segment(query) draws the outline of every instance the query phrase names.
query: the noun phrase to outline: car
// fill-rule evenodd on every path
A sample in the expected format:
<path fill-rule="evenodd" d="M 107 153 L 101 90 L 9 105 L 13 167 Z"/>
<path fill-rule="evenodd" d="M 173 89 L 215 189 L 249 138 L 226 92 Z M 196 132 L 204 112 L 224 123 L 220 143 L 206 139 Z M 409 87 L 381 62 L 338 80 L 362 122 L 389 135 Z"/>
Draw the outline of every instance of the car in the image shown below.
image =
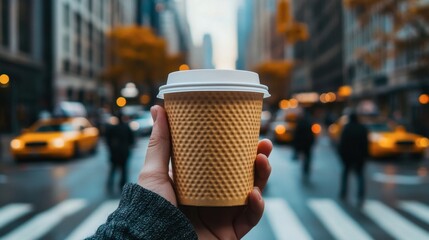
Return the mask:
<path fill-rule="evenodd" d="M 140 136 L 141 135 L 143 136 L 150 135 L 151 132 L 154 124 L 152 117 L 149 111 L 142 111 L 130 117 L 129 125 L 130 127 L 136 135 Z"/>
<path fill-rule="evenodd" d="M 262 110 L 261 116 L 260 133 L 261 134 L 266 134 L 268 132 L 272 115 L 270 111 L 264 110 L 263 112 Z"/>
<path fill-rule="evenodd" d="M 363 123 L 367 128 L 369 133 L 368 140 L 369 138 L 369 155 L 373 158 L 382 158 L 406 155 L 410 155 L 420 159 L 423 155 L 425 151 L 429 146 L 429 139 L 423 136 L 409 132 L 402 126 L 386 119 L 377 119 L 375 120 L 364 120 Z M 348 116 L 343 116 L 334 123 L 329 126 L 329 135 L 334 143 L 339 143 L 341 132 L 344 126 L 348 121 Z"/>
<path fill-rule="evenodd" d="M 70 118 L 55 118 L 39 120 L 28 129 L 23 131 L 23 133 L 15 138 L 10 143 L 10 149 L 13 157 L 18 161 L 23 159 L 44 157 L 61 158 L 65 158 L 63 159 L 79 156 L 84 153 L 92 153 L 96 151 L 99 135 L 98 129 L 92 126 L 90 122 L 85 117 L 72 117 Z"/>
<path fill-rule="evenodd" d="M 285 143 L 289 144 L 292 143 L 294 133 L 297 123 L 298 116 L 303 113 L 304 110 L 300 108 L 293 109 L 281 109 L 277 111 L 276 116 L 274 120 L 270 125 L 268 136 L 274 141 L 278 143 Z M 321 132 L 321 125 L 317 123 L 312 123 L 312 131 L 315 136 L 319 135 Z"/>

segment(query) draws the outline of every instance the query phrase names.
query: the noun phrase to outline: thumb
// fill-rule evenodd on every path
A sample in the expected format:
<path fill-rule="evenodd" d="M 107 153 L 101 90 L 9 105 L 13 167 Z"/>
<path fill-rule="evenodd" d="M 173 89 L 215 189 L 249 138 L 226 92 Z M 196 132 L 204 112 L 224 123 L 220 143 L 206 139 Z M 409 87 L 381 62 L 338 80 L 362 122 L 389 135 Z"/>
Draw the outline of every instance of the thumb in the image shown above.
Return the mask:
<path fill-rule="evenodd" d="M 151 108 L 151 112 L 154 123 L 152 131 L 150 138 L 145 160 L 144 167 L 147 171 L 151 171 L 155 172 L 168 174 L 169 161 L 170 157 L 170 133 L 169 131 L 166 113 L 164 109 L 160 106 L 156 105 Z"/>

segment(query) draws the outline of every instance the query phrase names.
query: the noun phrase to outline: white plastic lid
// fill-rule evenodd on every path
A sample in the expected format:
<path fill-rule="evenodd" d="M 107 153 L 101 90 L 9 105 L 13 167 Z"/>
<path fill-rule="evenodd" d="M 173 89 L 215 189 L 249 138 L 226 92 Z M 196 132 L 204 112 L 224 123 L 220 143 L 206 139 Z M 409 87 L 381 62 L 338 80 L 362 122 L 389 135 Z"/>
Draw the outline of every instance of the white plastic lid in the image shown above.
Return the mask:
<path fill-rule="evenodd" d="M 186 92 L 215 91 L 229 91 L 262 93 L 265 99 L 270 96 L 267 86 L 260 84 L 259 78 L 258 74 L 250 71 L 232 70 L 204 69 L 198 70 L 177 71 L 170 73 L 168 76 L 167 84 L 160 87 L 158 97 L 163 100 L 164 94 Z"/>

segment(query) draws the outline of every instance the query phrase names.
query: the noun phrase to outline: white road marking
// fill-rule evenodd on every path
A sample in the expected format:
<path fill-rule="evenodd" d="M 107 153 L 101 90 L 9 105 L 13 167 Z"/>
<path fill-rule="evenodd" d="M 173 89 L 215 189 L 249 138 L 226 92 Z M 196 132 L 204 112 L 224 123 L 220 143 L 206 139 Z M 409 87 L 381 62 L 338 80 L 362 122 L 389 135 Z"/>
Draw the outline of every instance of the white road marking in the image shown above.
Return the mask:
<path fill-rule="evenodd" d="M 341 240 L 368 240 L 372 239 L 360 226 L 339 207 L 333 200 L 325 199 L 319 199 L 315 200 L 309 200 L 309 206 L 315 213 L 324 225 L 336 239 Z"/>
<path fill-rule="evenodd" d="M 285 239 L 304 240 L 308 240 L 313 239 L 303 226 L 295 214 L 289 206 L 283 199 L 277 198 L 272 198 L 270 199 L 266 199 L 265 210 L 267 218 L 268 218 L 275 236 L 279 240 Z"/>
<path fill-rule="evenodd" d="M 90 236 L 94 234 L 98 227 L 102 224 L 106 222 L 108 215 L 112 213 L 117 208 L 119 204 L 119 200 L 110 200 L 105 202 L 99 207 L 87 218 L 68 236 L 66 240 L 80 240 Z"/>
<path fill-rule="evenodd" d="M 389 234 L 396 239 L 401 240 L 407 240 L 411 239 L 416 240 L 425 240 L 429 239 L 429 233 L 423 230 L 397 213 L 378 201 L 373 200 L 369 200 L 365 202 L 363 212 L 369 217 L 383 229 Z"/>
<path fill-rule="evenodd" d="M 408 212 L 421 220 L 429 224 L 429 207 L 421 203 L 414 201 L 403 201 L 400 203 L 400 207 L 404 210 Z"/>
<path fill-rule="evenodd" d="M 35 217 L 1 238 L 3 240 L 14 240 L 18 239 L 23 240 L 29 240 L 38 239 L 55 227 L 59 223 L 66 217 L 82 209 L 87 204 L 85 200 L 79 199 L 72 199 L 64 201 L 52 208 L 35 216 Z"/>
<path fill-rule="evenodd" d="M 32 210 L 32 208 L 30 204 L 21 204 L 15 203 L 17 204 L 9 204 L 1 208 L 0 209 L 0 228 L 4 227 L 5 226 L 9 223 L 23 216 L 28 213 Z"/>
<path fill-rule="evenodd" d="M 372 176 L 372 180 L 385 183 L 390 183 L 406 185 L 416 185 L 424 183 L 424 178 L 423 178 L 419 176 L 397 175 L 387 175 L 383 173 L 377 173 Z"/>

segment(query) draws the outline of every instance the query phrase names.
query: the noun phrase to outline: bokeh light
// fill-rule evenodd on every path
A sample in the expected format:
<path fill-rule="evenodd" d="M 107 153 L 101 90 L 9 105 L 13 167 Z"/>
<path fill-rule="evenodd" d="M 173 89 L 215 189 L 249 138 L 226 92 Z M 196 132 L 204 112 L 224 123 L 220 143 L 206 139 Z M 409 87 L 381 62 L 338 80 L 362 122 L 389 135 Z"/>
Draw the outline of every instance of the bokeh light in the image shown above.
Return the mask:
<path fill-rule="evenodd" d="M 5 74 L 1 74 L 0 77 L 0 84 L 5 85 L 7 85 L 9 82 L 9 76 Z"/>
<path fill-rule="evenodd" d="M 281 109 L 285 109 L 289 108 L 289 101 L 285 99 L 284 99 L 280 101 L 279 104 L 279 108 Z"/>
<path fill-rule="evenodd" d="M 179 70 L 182 71 L 190 70 L 190 67 L 186 64 L 182 64 L 181 66 L 180 64 Z"/>
<path fill-rule="evenodd" d="M 141 96 L 140 99 L 141 104 L 146 105 L 150 102 L 150 98 L 151 99 L 149 95 L 145 94 Z"/>
<path fill-rule="evenodd" d="M 116 101 L 117 106 L 119 107 L 123 107 L 127 104 L 127 100 L 123 97 L 118 97 Z"/>
<path fill-rule="evenodd" d="M 429 102 L 429 95 L 427 94 L 421 94 L 419 97 L 419 103 L 422 104 L 428 104 Z"/>

